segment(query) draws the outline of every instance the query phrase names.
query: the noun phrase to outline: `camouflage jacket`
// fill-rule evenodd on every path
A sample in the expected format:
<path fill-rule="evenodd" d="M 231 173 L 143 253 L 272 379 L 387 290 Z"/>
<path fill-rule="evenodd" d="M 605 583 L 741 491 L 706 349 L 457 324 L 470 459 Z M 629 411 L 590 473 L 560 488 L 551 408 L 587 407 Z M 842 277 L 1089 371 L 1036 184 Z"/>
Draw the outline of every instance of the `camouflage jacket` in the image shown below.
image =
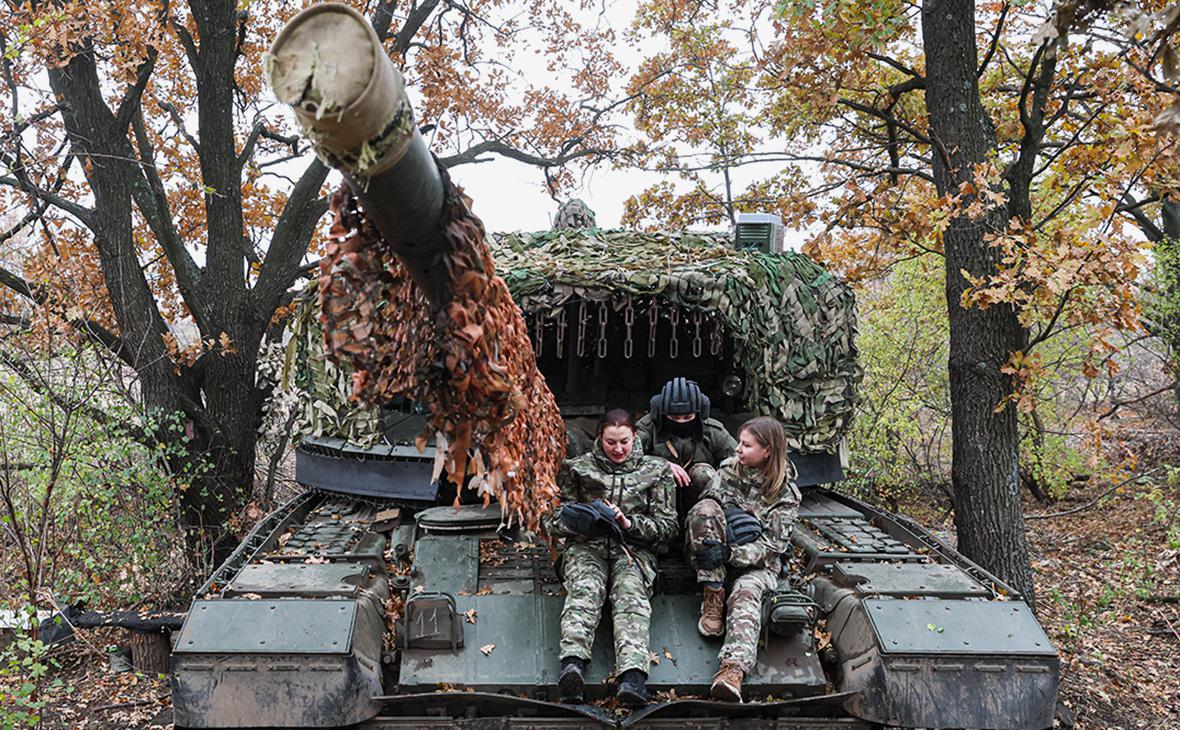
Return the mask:
<path fill-rule="evenodd" d="M 701 494 L 701 499 L 712 498 L 725 507 L 737 507 L 750 513 L 762 524 L 763 532 L 759 539 L 751 543 L 731 548 L 729 564 L 738 567 L 763 567 L 777 570 L 779 557 L 789 548 L 791 535 L 797 519 L 801 495 L 793 481 L 794 469 L 776 501 L 769 503 L 764 499 L 762 474 L 759 470 L 743 468 L 734 458 L 726 461 L 716 476 Z"/>
<path fill-rule="evenodd" d="M 685 467 L 695 463 L 703 463 L 718 467 L 725 460 L 733 456 L 736 445 L 736 441 L 719 421 L 711 418 L 705 419 L 702 424 L 702 436 L 698 438 L 674 436 L 656 441 L 656 424 L 651 414 L 647 414 L 636 425 L 636 432 L 641 441 L 645 453 L 656 456 Z"/>
<path fill-rule="evenodd" d="M 583 502 L 587 503 L 600 498 L 619 507 L 633 524 L 625 532 L 628 542 L 646 546 L 653 546 L 668 542 L 677 531 L 677 515 L 675 505 L 675 484 L 669 465 L 662 460 L 642 454 L 637 445 L 627 460 L 620 464 L 612 463 L 597 440 L 591 452 L 563 462 L 557 477 L 561 503 Z M 577 540 L 588 539 L 581 536 L 573 535 L 560 524 L 561 505 L 550 516 L 548 526 L 550 534 Z"/>

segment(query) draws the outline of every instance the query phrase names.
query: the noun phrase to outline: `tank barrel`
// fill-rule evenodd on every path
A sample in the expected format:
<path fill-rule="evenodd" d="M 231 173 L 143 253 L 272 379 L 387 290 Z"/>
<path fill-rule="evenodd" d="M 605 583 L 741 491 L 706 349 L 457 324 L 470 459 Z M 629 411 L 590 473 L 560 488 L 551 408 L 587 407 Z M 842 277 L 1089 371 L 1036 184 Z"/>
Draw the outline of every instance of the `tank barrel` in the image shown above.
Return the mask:
<path fill-rule="evenodd" d="M 429 301 L 437 307 L 449 299 L 449 275 L 442 261 L 446 243 L 442 222 L 445 199 L 444 186 L 436 165 L 416 126 L 401 73 L 389 59 L 370 23 L 357 10 L 342 4 L 329 3 L 312 6 L 295 16 L 278 35 L 270 51 L 269 77 L 277 98 L 291 107 L 320 158 L 341 172 L 365 208 L 366 214 L 409 271 Z"/>

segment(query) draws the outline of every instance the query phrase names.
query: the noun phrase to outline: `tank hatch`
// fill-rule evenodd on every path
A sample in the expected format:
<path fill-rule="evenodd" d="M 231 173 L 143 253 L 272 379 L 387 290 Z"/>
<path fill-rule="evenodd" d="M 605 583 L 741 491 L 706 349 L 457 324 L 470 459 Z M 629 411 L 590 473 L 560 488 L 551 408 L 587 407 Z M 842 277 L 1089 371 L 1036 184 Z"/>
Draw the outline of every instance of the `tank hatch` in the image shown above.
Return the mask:
<path fill-rule="evenodd" d="M 844 562 L 834 565 L 833 576 L 837 582 L 855 588 L 860 595 L 901 596 L 924 596 L 948 598 L 992 597 L 992 591 L 954 565 L 927 563 L 862 563 Z"/>
<path fill-rule="evenodd" d="M 1013 601 L 954 601 L 934 599 L 917 601 L 871 598 L 864 601 L 866 610 L 874 629 L 882 652 L 890 654 L 956 654 L 1037 655 L 1056 657 L 1055 649 L 1025 603 Z"/>
<path fill-rule="evenodd" d="M 456 509 L 452 506 L 442 506 L 430 508 L 419 512 L 416 518 L 420 527 L 431 532 L 475 532 L 498 528 L 502 519 L 499 505 L 485 507 L 481 505 L 462 505 Z"/>
<path fill-rule="evenodd" d="M 251 654 L 344 654 L 350 651 L 357 606 L 356 602 L 348 600 L 324 601 L 287 599 L 283 600 L 252 600 L 248 601 L 200 600 L 194 602 L 176 644 L 177 650 L 189 654 L 242 654 L 245 642 L 249 644 Z M 249 638 L 245 639 L 240 633 L 227 630 L 228 627 L 249 627 Z"/>
<path fill-rule="evenodd" d="M 338 596 L 355 596 L 361 583 L 367 579 L 370 573 L 370 566 L 355 561 L 323 564 L 277 564 L 271 563 L 246 565 L 222 594 L 224 598 L 252 594 L 266 598 L 270 598 L 295 594 L 307 598 Z"/>

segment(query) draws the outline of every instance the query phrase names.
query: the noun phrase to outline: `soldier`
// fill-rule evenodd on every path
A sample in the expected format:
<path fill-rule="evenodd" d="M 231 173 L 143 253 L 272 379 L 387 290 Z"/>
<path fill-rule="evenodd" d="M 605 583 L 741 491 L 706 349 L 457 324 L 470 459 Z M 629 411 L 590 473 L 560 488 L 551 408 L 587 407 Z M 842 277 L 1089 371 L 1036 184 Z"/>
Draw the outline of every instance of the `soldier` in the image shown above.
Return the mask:
<path fill-rule="evenodd" d="M 548 521 L 551 534 L 566 537 L 560 567 L 567 595 L 561 615 L 561 669 L 558 684 L 563 702 L 583 702 L 584 672 L 604 601 L 609 597 L 612 612 L 619 702 L 630 707 L 648 703 L 646 681 L 650 659 L 649 644 L 650 598 L 656 573 L 655 547 L 672 539 L 677 529 L 674 501 L 675 483 L 668 463 L 634 450 L 634 423 L 627 412 L 618 408 L 607 413 L 600 421 L 593 451 L 564 462 L 558 476 L 561 504 Z"/>
<path fill-rule="evenodd" d="M 761 620 L 762 597 L 765 591 L 776 588 L 782 567 L 782 555 L 788 548 L 801 497 L 793 481 L 795 469 L 787 457 L 783 427 L 773 418 L 762 416 L 745 422 L 739 431 L 736 459 L 728 460 L 689 513 L 686 528 L 689 555 L 704 593 L 698 630 L 707 637 L 726 636 L 719 654 L 720 667 L 714 677 L 710 693 L 713 699 L 741 702 L 741 682 L 755 663 Z M 729 582 L 731 589 L 727 606 L 725 584 Z"/>
<path fill-rule="evenodd" d="M 650 412 L 639 421 L 637 428 L 645 453 L 657 456 L 668 461 L 679 489 L 677 493 L 677 509 L 681 521 L 700 496 L 701 491 L 712 481 L 721 462 L 733 455 L 736 442 L 720 422 L 709 417 L 710 401 L 701 391 L 697 383 L 681 376 L 667 382 L 659 394 L 652 397 Z"/>

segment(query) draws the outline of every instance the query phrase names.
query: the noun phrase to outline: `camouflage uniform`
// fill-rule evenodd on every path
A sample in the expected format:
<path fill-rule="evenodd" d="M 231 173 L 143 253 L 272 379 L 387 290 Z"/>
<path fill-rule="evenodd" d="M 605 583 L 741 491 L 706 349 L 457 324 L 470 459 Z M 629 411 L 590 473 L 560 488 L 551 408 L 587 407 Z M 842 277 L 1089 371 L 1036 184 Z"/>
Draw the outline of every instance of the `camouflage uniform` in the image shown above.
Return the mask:
<path fill-rule="evenodd" d="M 698 437 L 671 436 L 664 438 L 656 438 L 656 425 L 652 414 L 647 414 L 636 425 L 636 431 L 645 453 L 659 457 L 684 467 L 690 476 L 690 483 L 676 492 L 678 514 L 683 518 L 716 474 L 716 468 L 724 461 L 733 456 L 737 442 L 720 421 L 710 418 L 703 419 L 701 432 Z"/>
<path fill-rule="evenodd" d="M 549 533 L 566 538 L 560 566 L 567 597 L 561 614 L 561 657 L 573 656 L 588 660 L 604 601 L 609 596 L 612 614 L 617 673 L 635 668 L 647 673 L 649 666 L 650 597 L 656 574 L 654 547 L 672 539 L 677 529 L 674 501 L 675 484 L 669 467 L 664 461 L 644 455 L 637 446 L 626 461 L 618 465 L 608 458 L 597 440 L 592 452 L 564 462 L 558 475 L 562 503 L 588 502 L 601 498 L 617 506 L 633 523 L 626 531 L 627 549 L 606 539 L 592 539 L 569 533 L 560 523 L 561 506 L 549 517 Z"/>
<path fill-rule="evenodd" d="M 801 497 L 793 481 L 794 472 L 774 503 L 768 504 L 763 497 L 762 471 L 744 468 L 734 459 L 725 463 L 717 476 L 704 491 L 700 500 L 690 511 L 686 527 L 686 539 L 690 556 L 703 547 L 703 540 L 726 541 L 724 507 L 736 507 L 751 513 L 763 526 L 763 535 L 752 543 L 731 547 L 727 564 L 714 569 L 697 569 L 697 578 L 701 583 L 732 581 L 727 602 L 725 641 L 719 655 L 719 661 L 736 663 L 747 673 L 754 667 L 761 626 L 762 595 L 777 586 L 781 568 L 781 556 L 789 547 Z"/>

